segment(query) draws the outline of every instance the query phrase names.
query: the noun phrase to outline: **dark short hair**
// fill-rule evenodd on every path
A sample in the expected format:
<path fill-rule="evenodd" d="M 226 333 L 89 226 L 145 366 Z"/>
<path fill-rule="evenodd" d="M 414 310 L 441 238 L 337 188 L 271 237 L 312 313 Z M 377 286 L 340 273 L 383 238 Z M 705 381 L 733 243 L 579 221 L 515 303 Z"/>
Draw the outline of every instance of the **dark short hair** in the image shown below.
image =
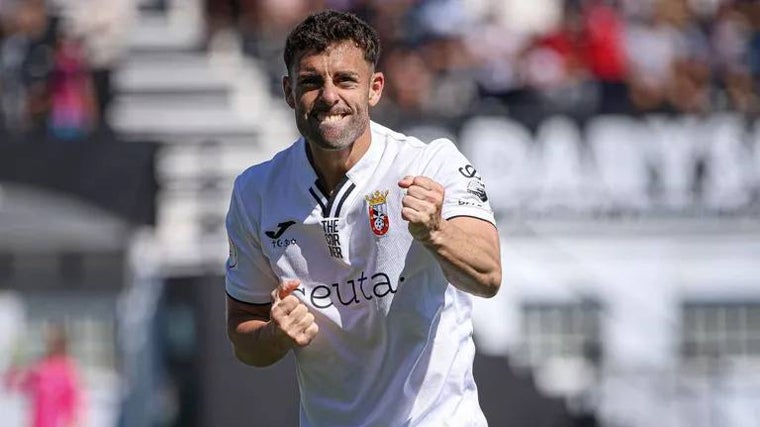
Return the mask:
<path fill-rule="evenodd" d="M 295 27 L 287 38 L 284 53 L 284 61 L 289 73 L 294 61 L 299 54 L 310 51 L 322 52 L 331 44 L 351 40 L 364 52 L 364 59 L 376 67 L 381 50 L 379 38 L 375 30 L 368 24 L 353 14 L 331 10 L 325 10 L 310 15 Z"/>

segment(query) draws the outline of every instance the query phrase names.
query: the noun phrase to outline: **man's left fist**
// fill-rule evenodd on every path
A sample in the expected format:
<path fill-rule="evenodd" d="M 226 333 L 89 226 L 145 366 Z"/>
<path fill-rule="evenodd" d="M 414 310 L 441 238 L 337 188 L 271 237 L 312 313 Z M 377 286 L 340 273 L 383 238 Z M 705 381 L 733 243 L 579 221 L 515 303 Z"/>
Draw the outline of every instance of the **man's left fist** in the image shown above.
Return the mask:
<path fill-rule="evenodd" d="M 406 194 L 402 200 L 402 218 L 408 222 L 408 228 L 414 239 L 424 243 L 430 243 L 432 233 L 439 229 L 442 221 L 441 212 L 444 195 L 444 189 L 442 185 L 425 176 L 407 176 L 398 182 L 399 187 L 406 190 Z"/>

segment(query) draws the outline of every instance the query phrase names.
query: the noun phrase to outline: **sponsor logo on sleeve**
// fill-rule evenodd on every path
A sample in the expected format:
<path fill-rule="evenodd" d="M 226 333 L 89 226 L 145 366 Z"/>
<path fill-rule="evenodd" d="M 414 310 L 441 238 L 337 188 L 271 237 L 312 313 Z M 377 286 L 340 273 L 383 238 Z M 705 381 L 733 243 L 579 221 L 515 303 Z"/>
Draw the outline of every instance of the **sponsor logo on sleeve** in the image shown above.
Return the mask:
<path fill-rule="evenodd" d="M 486 202 L 488 199 L 484 184 L 481 177 L 473 166 L 468 164 L 458 169 L 459 173 L 469 180 L 467 187 L 467 192 L 474 195 L 479 198 L 482 202 Z"/>
<path fill-rule="evenodd" d="M 482 202 L 486 202 L 488 199 L 484 184 L 480 178 L 474 178 L 470 180 L 467 186 L 467 192 L 472 194 L 478 197 Z"/>
<path fill-rule="evenodd" d="M 458 171 L 466 178 L 479 178 L 478 174 L 477 176 L 477 171 L 472 165 L 468 164 L 464 166 L 459 168 Z"/>

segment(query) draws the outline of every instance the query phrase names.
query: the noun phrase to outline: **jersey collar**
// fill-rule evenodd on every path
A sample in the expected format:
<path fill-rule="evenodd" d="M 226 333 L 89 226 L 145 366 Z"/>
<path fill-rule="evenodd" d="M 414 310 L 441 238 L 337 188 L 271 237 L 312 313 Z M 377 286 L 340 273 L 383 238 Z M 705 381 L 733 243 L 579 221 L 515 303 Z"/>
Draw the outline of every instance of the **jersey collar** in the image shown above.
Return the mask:
<path fill-rule="evenodd" d="M 370 122 L 371 140 L 369 148 L 359 160 L 346 174 L 347 178 L 353 183 L 359 186 L 367 180 L 374 172 L 385 148 L 386 141 L 382 134 L 376 131 L 378 125 L 374 122 Z M 317 175 L 308 159 L 306 151 L 307 150 L 305 138 L 301 137 L 296 142 L 294 146 L 294 171 L 297 175 L 298 185 L 308 193 L 310 189 L 316 188 Z"/>

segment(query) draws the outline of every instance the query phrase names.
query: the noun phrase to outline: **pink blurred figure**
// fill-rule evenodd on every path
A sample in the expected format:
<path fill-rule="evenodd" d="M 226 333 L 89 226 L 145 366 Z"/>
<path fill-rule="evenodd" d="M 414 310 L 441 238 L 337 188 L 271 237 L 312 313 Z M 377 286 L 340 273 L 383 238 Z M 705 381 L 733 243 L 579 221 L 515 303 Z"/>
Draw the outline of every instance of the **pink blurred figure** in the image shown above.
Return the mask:
<path fill-rule="evenodd" d="M 67 340 L 63 329 L 59 327 L 52 327 L 47 332 L 46 341 L 47 353 L 37 363 L 26 369 L 13 369 L 6 378 L 9 386 L 21 390 L 29 396 L 31 407 L 30 427 L 71 427 L 79 425 L 81 396 L 76 365 L 73 359 L 69 356 L 67 348 Z"/>

